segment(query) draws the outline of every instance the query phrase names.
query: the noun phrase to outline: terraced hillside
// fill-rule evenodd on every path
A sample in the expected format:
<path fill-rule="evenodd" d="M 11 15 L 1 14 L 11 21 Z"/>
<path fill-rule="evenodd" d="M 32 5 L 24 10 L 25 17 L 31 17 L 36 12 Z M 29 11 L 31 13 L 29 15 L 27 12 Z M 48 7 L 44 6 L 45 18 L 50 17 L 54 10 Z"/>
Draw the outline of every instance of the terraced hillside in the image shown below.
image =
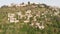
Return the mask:
<path fill-rule="evenodd" d="M 0 8 L 0 34 L 60 34 L 60 8 L 57 8 L 57 7 L 52 7 L 45 4 L 35 4 L 35 3 L 31 4 L 29 2 L 28 5 L 24 5 L 24 3 L 21 6 L 12 5 L 12 6 L 6 6 L 5 5 Z M 13 16 L 11 17 L 11 15 L 15 15 L 14 18 L 16 18 L 15 20 L 18 20 L 18 21 L 14 21 L 14 20 L 12 20 L 13 19 Z M 10 21 L 11 19 L 12 21 Z M 10 17 L 9 17 L 10 16 Z M 11 18 L 10 17 L 11 17 Z"/>

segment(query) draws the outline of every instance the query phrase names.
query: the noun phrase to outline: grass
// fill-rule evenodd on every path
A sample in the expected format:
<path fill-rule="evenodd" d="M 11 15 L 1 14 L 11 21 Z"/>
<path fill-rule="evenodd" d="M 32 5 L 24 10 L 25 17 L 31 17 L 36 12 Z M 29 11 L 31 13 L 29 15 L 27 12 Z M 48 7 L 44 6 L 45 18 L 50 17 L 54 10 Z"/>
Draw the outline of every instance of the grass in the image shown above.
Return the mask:
<path fill-rule="evenodd" d="M 0 8 L 0 34 L 60 34 L 60 21 L 59 21 L 58 20 L 56 21 L 57 18 L 58 18 L 58 16 L 52 16 L 52 17 L 50 16 L 50 12 L 46 14 L 45 15 L 47 16 L 47 19 L 49 19 L 49 18 L 54 18 L 50 20 L 50 22 L 49 21 L 47 21 L 43 23 L 45 24 L 45 29 L 41 30 L 37 28 L 37 29 L 33 27 L 29 26 L 29 24 L 26 24 L 24 22 L 22 22 L 23 20 L 21 20 L 21 22 L 18 22 L 18 23 L 11 23 L 9 21 L 7 21 L 7 13 L 14 13 L 18 11 L 22 11 L 22 14 L 25 14 L 25 11 L 28 10 L 29 7 L 26 6 L 26 7 L 18 7 L 18 8 L 15 8 L 15 7 L 10 7 L 10 8 L 8 7 L 7 8 Z M 32 14 L 35 11 L 37 13 L 37 11 L 40 11 L 41 13 L 40 16 L 42 13 L 47 10 L 47 11 L 51 11 L 51 10 L 48 9 L 47 8 L 40 8 L 38 7 L 30 10 L 32 10 Z M 37 20 L 40 21 L 42 20 L 42 21 L 45 21 L 45 18 L 41 18 L 41 17 L 44 17 L 42 16 L 40 17 L 40 18 L 37 17 Z M 32 21 L 33 17 L 31 17 L 30 21 Z M 6 12 L 8 12 L 6 13 Z M 57 17 L 55 18 L 55 17 Z M 30 7 L 31 8 L 31 7 Z M 52 11 L 53 12 L 53 11 Z M 16 18 L 17 18 L 17 17 Z M 51 23 L 51 24 L 50 24 Z"/>

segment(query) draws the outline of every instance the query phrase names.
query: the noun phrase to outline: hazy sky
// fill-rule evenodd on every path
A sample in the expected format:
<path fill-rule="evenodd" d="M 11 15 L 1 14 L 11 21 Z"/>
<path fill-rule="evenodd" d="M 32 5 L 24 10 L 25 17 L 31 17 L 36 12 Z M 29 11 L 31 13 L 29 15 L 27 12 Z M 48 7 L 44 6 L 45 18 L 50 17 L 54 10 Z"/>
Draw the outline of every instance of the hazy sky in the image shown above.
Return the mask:
<path fill-rule="evenodd" d="M 27 3 L 28 1 L 38 3 L 44 3 L 48 5 L 55 6 L 59 6 L 60 8 L 60 0 L 0 0 L 0 6 L 5 5 L 7 5 L 13 3 L 17 3 L 15 4 L 19 3 L 23 3 L 21 2 Z"/>

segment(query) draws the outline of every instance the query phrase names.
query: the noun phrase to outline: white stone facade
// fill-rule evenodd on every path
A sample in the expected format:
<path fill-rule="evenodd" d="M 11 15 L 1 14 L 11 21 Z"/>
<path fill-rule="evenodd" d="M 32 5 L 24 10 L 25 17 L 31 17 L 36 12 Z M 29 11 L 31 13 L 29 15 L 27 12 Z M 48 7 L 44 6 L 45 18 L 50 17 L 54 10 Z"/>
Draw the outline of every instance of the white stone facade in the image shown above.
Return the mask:
<path fill-rule="evenodd" d="M 20 22 L 18 20 L 17 21 L 15 17 L 14 19 L 15 14 L 11 13 L 8 13 L 8 19 L 10 23 L 16 22 Z"/>

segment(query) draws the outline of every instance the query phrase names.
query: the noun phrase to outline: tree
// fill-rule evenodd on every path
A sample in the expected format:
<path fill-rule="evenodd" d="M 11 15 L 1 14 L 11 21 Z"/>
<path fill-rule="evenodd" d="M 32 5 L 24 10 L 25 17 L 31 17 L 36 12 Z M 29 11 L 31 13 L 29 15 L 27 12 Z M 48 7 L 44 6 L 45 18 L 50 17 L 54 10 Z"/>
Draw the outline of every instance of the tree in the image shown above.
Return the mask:
<path fill-rule="evenodd" d="M 24 5 L 24 2 L 22 2 L 22 5 Z"/>
<path fill-rule="evenodd" d="M 30 2 L 28 0 L 28 5 L 30 5 Z"/>
<path fill-rule="evenodd" d="M 8 6 L 7 5 L 3 5 L 3 6 L 0 7 L 2 8 L 7 8 Z"/>

